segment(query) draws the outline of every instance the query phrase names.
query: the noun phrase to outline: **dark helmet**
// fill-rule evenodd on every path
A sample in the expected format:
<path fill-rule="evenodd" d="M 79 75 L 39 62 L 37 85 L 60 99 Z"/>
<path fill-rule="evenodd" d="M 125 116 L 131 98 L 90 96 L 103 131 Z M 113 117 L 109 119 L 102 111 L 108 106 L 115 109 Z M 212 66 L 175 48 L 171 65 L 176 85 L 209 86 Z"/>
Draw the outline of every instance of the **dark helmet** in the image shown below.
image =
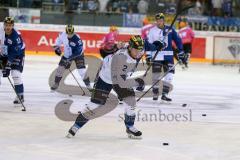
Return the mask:
<path fill-rule="evenodd" d="M 134 35 L 133 37 L 132 35 L 129 41 L 129 46 L 132 48 L 134 48 L 138 50 L 143 50 L 144 46 L 144 41 L 140 35 Z"/>
<path fill-rule="evenodd" d="M 66 26 L 66 33 L 69 34 L 73 34 L 74 33 L 74 29 L 73 25 L 69 24 Z"/>
<path fill-rule="evenodd" d="M 14 24 L 14 20 L 13 17 L 7 17 L 4 19 L 4 23 L 7 24 Z"/>
<path fill-rule="evenodd" d="M 165 19 L 165 15 L 162 13 L 157 13 L 155 16 L 155 18 L 156 20 L 161 19 Z"/>

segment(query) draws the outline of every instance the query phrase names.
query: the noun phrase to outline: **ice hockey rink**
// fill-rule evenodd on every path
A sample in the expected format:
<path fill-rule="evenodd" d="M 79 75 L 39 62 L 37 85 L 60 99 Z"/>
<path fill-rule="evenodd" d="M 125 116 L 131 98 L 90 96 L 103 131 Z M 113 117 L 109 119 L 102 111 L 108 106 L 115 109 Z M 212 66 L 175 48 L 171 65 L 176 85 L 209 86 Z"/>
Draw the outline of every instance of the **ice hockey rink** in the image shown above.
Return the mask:
<path fill-rule="evenodd" d="M 191 64 L 188 70 L 184 71 L 179 67 L 177 67 L 174 82 L 175 87 L 171 95 L 174 101 L 170 104 L 163 104 L 159 102 L 153 102 L 150 98 L 146 98 L 137 103 L 137 112 L 144 114 L 156 113 L 160 110 L 165 113 L 170 114 L 177 114 L 192 113 L 191 121 L 184 122 L 154 121 L 145 121 L 140 118 L 136 123 L 136 127 L 143 132 L 143 138 L 139 140 L 128 139 L 125 130 L 123 122 L 118 116 L 123 113 L 124 106 L 120 105 L 113 111 L 103 117 L 93 120 L 83 127 L 73 139 L 69 139 L 65 138 L 67 131 L 74 122 L 67 122 L 59 120 L 54 113 L 54 109 L 57 103 L 64 99 L 71 99 L 75 101 L 72 110 L 76 112 L 89 100 L 89 97 L 75 96 L 70 97 L 59 93 L 51 93 L 48 84 L 48 78 L 51 73 L 57 66 L 59 59 L 58 57 L 51 57 L 27 56 L 24 70 L 25 98 L 26 112 L 22 112 L 20 106 L 15 106 L 11 103 L 15 97 L 14 93 L 7 79 L 3 79 L 0 88 L 0 160 L 63 160 L 67 159 L 72 160 L 76 159 L 81 160 L 154 160 L 154 159 L 165 160 L 240 160 L 240 75 L 237 67 L 214 66 L 210 64 Z M 71 84 L 76 85 L 76 84 L 70 75 L 67 80 Z M 73 73 L 78 77 L 77 72 Z M 167 142 L 169 145 L 162 145 Z M 181 106 L 186 103 L 186 107 Z"/>

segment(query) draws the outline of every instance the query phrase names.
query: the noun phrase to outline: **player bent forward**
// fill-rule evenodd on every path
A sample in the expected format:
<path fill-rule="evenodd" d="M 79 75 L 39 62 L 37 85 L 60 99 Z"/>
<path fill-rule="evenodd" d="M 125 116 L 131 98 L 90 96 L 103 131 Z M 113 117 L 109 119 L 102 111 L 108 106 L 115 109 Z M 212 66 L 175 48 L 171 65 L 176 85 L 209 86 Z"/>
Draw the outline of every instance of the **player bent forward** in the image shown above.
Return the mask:
<path fill-rule="evenodd" d="M 78 72 L 80 76 L 83 80 L 85 84 L 89 89 L 90 85 L 90 81 L 89 78 L 86 73 L 86 68 L 85 64 L 83 47 L 83 43 L 79 35 L 78 35 L 74 32 L 74 28 L 71 24 L 66 26 L 66 31 L 59 34 L 59 35 L 56 41 L 56 45 L 54 46 L 55 52 L 59 57 L 62 53 L 60 47 L 63 43 L 64 49 L 64 54 L 61 59 L 59 63 L 55 77 L 54 85 L 51 88 L 51 90 L 55 90 L 58 88 L 64 72 L 67 69 L 69 69 L 73 61 L 75 61 Z"/>
<path fill-rule="evenodd" d="M 103 64 L 101 68 L 97 82 L 95 84 L 94 90 L 91 97 L 91 100 L 86 106 L 80 113 L 77 118 L 74 124 L 70 129 L 67 137 L 70 138 L 75 135 L 78 130 L 85 125 L 88 121 L 95 117 L 89 118 L 85 118 L 88 117 L 87 113 L 91 112 L 94 115 L 93 111 L 99 107 L 107 107 L 103 105 L 106 103 L 109 94 L 112 89 L 116 92 L 119 97 L 122 98 L 126 105 L 124 116 L 125 118 L 124 122 L 126 127 L 126 131 L 130 139 L 131 138 L 141 138 L 142 132 L 136 129 L 134 125 L 135 117 L 135 110 L 136 104 L 135 93 L 132 87 L 137 87 L 136 90 L 143 91 L 145 85 L 143 80 L 139 78 L 135 79 L 127 79 L 129 73 L 133 72 L 136 64 L 136 60 L 141 57 L 145 50 L 149 49 L 153 49 L 147 45 L 151 45 L 157 47 L 163 47 L 162 43 L 159 43 L 159 46 L 143 42 L 145 41 L 138 35 L 136 36 L 132 36 L 129 41 L 129 47 L 118 50 L 115 54 L 106 56 L 103 61 Z"/>

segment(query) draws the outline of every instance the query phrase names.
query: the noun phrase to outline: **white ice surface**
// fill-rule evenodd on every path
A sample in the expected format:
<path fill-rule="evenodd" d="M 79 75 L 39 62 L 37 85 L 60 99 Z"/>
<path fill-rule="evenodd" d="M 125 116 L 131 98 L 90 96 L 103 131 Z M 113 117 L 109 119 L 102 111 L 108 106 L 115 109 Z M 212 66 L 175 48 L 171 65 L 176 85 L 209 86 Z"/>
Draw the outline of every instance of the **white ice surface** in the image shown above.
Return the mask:
<path fill-rule="evenodd" d="M 118 116 L 125 110 L 122 104 L 112 112 L 101 118 L 92 121 L 82 128 L 73 139 L 66 139 L 65 136 L 69 128 L 74 122 L 65 122 L 57 119 L 54 113 L 54 108 L 57 103 L 63 99 L 71 97 L 57 93 L 50 93 L 48 82 L 48 77 L 57 65 L 59 57 L 35 57 L 29 56 L 26 60 L 24 72 L 25 96 L 27 112 L 21 112 L 19 107 L 13 106 L 12 101 L 15 96 L 7 79 L 3 79 L 0 89 L 0 160 L 63 160 L 67 159 L 72 160 L 78 159 L 95 160 L 240 160 L 240 75 L 235 67 L 227 67 L 198 64 L 191 65 L 189 71 L 183 71 L 179 68 L 177 68 L 174 81 L 175 87 L 171 95 L 174 100 L 172 104 L 162 104 L 159 102 L 153 102 L 150 98 L 146 98 L 142 101 L 138 103 L 138 111 L 142 114 L 158 113 L 159 108 L 162 112 L 170 114 L 188 113 L 191 108 L 192 112 L 192 121 L 186 122 L 164 122 L 156 121 L 148 122 L 144 121 L 140 118 L 136 123 L 137 128 L 143 132 L 143 140 L 131 140 L 126 137 L 124 124 Z M 74 104 L 72 108 L 73 112 L 79 110 L 80 107 L 90 99 L 87 97 L 73 96 Z M 75 84 L 70 76 L 66 82 Z M 187 107 L 182 107 L 183 102 L 187 104 Z M 170 144 L 167 146 L 162 146 L 166 142 Z M 202 114 L 208 114 L 204 118 Z M 74 72 L 76 76 L 78 72 Z"/>

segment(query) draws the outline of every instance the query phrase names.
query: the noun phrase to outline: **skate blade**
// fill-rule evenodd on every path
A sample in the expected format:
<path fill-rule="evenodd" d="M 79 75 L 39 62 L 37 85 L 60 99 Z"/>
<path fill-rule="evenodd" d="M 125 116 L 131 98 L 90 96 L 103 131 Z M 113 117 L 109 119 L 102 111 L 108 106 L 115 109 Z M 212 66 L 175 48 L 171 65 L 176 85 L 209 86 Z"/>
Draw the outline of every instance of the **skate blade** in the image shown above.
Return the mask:
<path fill-rule="evenodd" d="M 143 138 L 140 136 L 135 136 L 131 134 L 128 134 L 128 138 L 130 139 L 134 139 L 138 140 L 139 138 L 139 140 Z"/>
<path fill-rule="evenodd" d="M 160 100 L 162 101 L 159 103 L 164 104 L 171 104 L 171 101 Z"/>
<path fill-rule="evenodd" d="M 13 107 L 16 108 L 21 108 L 22 107 L 21 104 L 13 104 Z"/>
<path fill-rule="evenodd" d="M 66 138 L 70 139 L 74 137 L 72 134 L 68 133 L 66 136 Z"/>
<path fill-rule="evenodd" d="M 50 88 L 50 93 L 55 93 L 57 91 L 55 90 L 51 90 Z"/>

